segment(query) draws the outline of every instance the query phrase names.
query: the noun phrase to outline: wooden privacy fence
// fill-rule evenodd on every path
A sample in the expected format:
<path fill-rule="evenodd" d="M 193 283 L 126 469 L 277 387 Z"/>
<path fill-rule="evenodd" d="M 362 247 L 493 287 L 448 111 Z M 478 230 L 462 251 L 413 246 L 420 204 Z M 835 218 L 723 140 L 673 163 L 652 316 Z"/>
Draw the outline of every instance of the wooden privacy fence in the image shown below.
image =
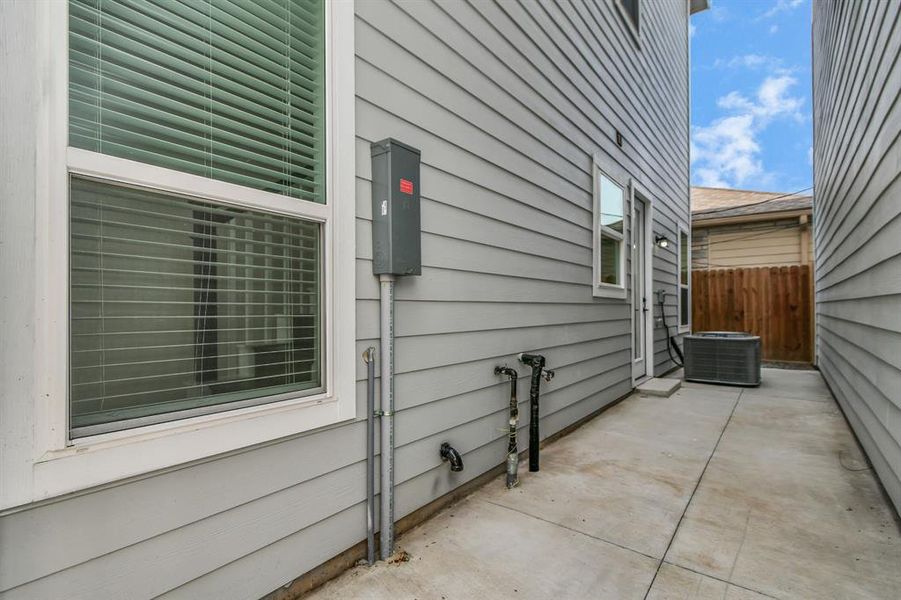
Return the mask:
<path fill-rule="evenodd" d="M 813 362 L 813 344 L 812 293 L 810 266 L 721 269 L 692 271 L 692 331 L 745 331 L 761 337 L 763 360 L 776 361 Z"/>

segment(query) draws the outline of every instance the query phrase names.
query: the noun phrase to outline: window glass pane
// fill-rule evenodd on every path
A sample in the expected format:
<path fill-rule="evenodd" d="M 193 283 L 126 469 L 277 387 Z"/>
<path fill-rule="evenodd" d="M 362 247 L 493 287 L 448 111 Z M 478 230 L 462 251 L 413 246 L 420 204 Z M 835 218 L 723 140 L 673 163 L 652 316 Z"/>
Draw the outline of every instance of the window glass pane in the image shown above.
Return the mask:
<path fill-rule="evenodd" d="M 600 189 L 601 225 L 611 228 L 619 232 L 623 232 L 623 189 L 604 175 L 600 175 Z"/>
<path fill-rule="evenodd" d="M 689 270 L 689 255 L 690 243 L 687 234 L 684 232 L 680 231 L 680 283 L 686 285 L 688 284 Z"/>
<path fill-rule="evenodd" d="M 621 241 L 601 234 L 600 244 L 601 250 L 600 263 L 601 283 L 616 285 L 622 285 L 620 274 L 621 246 Z"/>
<path fill-rule="evenodd" d="M 321 387 L 321 324 L 320 225 L 295 218 L 74 178 L 70 182 L 71 214 L 70 296 L 71 300 L 70 381 L 71 425 L 76 428 L 193 409 L 215 410 L 215 406 Z"/>
<path fill-rule="evenodd" d="M 639 25 L 639 0 L 620 0 L 621 3 L 632 22 L 637 29 Z"/>
<path fill-rule="evenodd" d="M 289 0 L 277 2 L 189 2 L 169 0 L 126 2 L 119 0 L 70 0 L 69 67 L 69 145 L 85 149 L 316 202 L 324 202 L 324 0 Z"/>
<path fill-rule="evenodd" d="M 689 288 L 683 285 L 680 289 L 680 325 L 689 325 L 689 313 L 690 305 Z"/>

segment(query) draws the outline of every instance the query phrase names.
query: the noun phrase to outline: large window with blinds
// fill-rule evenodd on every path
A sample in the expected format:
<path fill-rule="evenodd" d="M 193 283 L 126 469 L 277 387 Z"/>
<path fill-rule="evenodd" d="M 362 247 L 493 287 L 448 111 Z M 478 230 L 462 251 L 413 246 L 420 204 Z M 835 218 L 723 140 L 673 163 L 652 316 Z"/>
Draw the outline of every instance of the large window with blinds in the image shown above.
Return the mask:
<path fill-rule="evenodd" d="M 324 264 L 323 240 L 329 217 L 326 179 L 325 0 L 272 0 L 249 2 L 222 0 L 70 0 L 69 5 L 69 147 L 100 157 L 91 173 L 69 173 L 69 421 L 71 438 L 323 392 L 325 387 Z M 143 185 L 118 176 L 118 168 L 135 172 L 144 169 L 165 186 Z M 209 194 L 206 180 L 229 184 L 227 198 Z"/>

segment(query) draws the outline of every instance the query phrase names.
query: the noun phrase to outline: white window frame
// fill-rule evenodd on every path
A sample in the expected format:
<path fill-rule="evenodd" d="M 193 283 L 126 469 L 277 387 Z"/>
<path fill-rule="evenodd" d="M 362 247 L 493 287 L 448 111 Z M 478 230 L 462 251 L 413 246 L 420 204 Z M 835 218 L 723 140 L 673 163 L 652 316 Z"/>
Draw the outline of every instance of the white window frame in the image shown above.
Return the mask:
<path fill-rule="evenodd" d="M 612 164 L 604 160 L 601 155 L 595 154 L 593 161 L 593 213 L 592 218 L 593 240 L 592 288 L 593 296 L 600 298 L 627 299 L 627 291 L 625 283 L 626 240 L 627 224 L 629 187 L 627 183 L 628 177 Z M 609 179 L 622 189 L 622 195 L 623 233 L 618 232 L 601 224 L 600 176 L 602 175 Z M 600 263 L 601 255 L 601 231 L 607 236 L 618 240 L 620 244 L 619 263 L 619 284 L 601 283 Z"/>
<path fill-rule="evenodd" d="M 679 223 L 678 228 L 676 247 L 677 279 L 677 311 L 678 333 L 687 333 L 691 331 L 691 282 L 692 260 L 691 233 L 688 227 L 682 223 Z M 681 280 L 682 234 L 685 233 L 687 246 L 687 280 L 684 284 Z M 682 288 L 687 289 L 688 307 L 688 322 L 683 324 L 681 319 L 682 313 Z"/>
<path fill-rule="evenodd" d="M 326 2 L 326 105 L 327 109 L 326 170 L 327 205 L 314 203 L 67 146 L 68 132 L 68 5 L 64 3 L 36 3 L 35 73 L 43 102 L 38 110 L 35 209 L 36 278 L 35 369 L 33 428 L 15 442 L 30 445 L 33 462 L 16 465 L 17 472 L 4 472 L 0 487 L 15 482 L 16 488 L 3 495 L 3 508 L 45 499 L 233 451 L 354 418 L 355 414 L 355 306 L 354 11 L 353 2 Z M 324 257 L 323 332 L 325 389 L 322 393 L 70 440 L 68 413 L 68 334 L 69 322 L 68 257 L 68 177 L 73 174 L 290 215 L 322 223 Z"/>

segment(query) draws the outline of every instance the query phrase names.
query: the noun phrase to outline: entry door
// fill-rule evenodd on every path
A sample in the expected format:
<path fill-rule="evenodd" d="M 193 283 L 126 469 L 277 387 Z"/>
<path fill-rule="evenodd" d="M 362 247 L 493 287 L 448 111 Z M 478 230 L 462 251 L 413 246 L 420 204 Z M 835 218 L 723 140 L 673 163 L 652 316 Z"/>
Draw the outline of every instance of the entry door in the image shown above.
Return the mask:
<path fill-rule="evenodd" d="M 647 240 L 647 204 L 636 194 L 633 198 L 631 271 L 632 299 L 632 345 L 633 351 L 632 376 L 633 382 L 648 376 L 647 363 L 647 337 L 650 300 L 648 296 L 646 266 L 648 253 Z"/>

